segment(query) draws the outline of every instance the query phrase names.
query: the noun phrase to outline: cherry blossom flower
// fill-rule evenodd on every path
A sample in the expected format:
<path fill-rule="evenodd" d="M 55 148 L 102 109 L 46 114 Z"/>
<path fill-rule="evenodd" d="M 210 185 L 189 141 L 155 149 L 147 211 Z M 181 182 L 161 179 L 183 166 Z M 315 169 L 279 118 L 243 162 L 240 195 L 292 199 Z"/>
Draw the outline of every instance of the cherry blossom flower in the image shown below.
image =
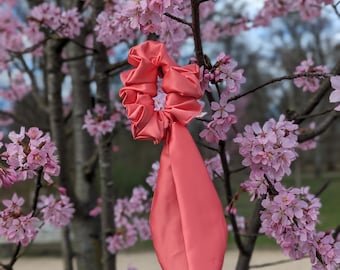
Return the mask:
<path fill-rule="evenodd" d="M 6 149 L 1 155 L 2 159 L 16 172 L 18 180 L 22 180 L 23 181 L 35 177 L 41 169 L 42 171 L 44 180 L 46 180 L 49 184 L 53 183 L 52 176 L 59 176 L 60 168 L 58 164 L 58 159 L 56 155 L 57 150 L 55 145 L 51 140 L 49 134 L 44 134 L 37 128 L 30 128 L 26 133 L 25 128 L 21 127 L 19 134 L 11 131 L 8 136 L 11 142 L 5 145 Z"/>
<path fill-rule="evenodd" d="M 285 121 L 285 116 L 281 115 L 278 121 L 271 119 L 266 122 L 261 129 L 259 123 L 255 123 L 245 126 L 245 130 L 243 134 L 238 134 L 234 141 L 240 145 L 239 153 L 244 157 L 242 164 L 245 166 L 250 167 L 251 170 L 249 178 L 246 182 L 242 184 L 242 188 L 247 191 L 252 195 L 252 200 L 266 193 L 268 185 L 265 179 L 265 176 L 269 178 L 274 183 L 281 180 L 284 175 L 288 175 L 291 173 L 290 166 L 293 161 L 297 158 L 297 154 L 294 148 L 298 146 L 296 133 L 298 126 L 289 121 Z"/>
<path fill-rule="evenodd" d="M 18 197 L 16 193 L 14 193 L 11 199 L 2 201 L 3 205 L 7 207 L 4 210 L 0 211 L 0 237 L 5 238 L 8 242 L 17 244 L 19 243 L 25 246 L 29 244 L 35 237 L 39 230 L 40 219 L 32 216 L 32 212 L 27 215 L 23 215 L 22 208 L 25 201 L 22 197 Z"/>
<path fill-rule="evenodd" d="M 49 196 L 44 195 L 40 196 L 40 200 L 38 204 L 38 207 L 43 215 L 44 222 L 47 224 L 51 224 L 57 228 L 60 228 L 68 224 L 72 218 L 75 211 L 73 205 L 70 201 L 69 197 L 65 195 L 60 195 L 60 199 L 56 199 L 54 195 L 50 194 Z"/>
<path fill-rule="evenodd" d="M 134 245 L 139 240 L 148 240 L 151 238 L 151 234 L 148 220 L 146 216 L 150 211 L 151 204 L 147 191 L 142 186 L 133 188 L 132 194 L 130 198 L 118 198 L 114 207 L 114 218 L 116 227 L 116 231 L 115 235 L 108 237 L 106 240 L 109 252 L 116 253 L 120 250 L 128 248 Z M 92 214 L 96 214 L 101 211 L 100 206 L 100 200 L 96 207 L 91 211 Z M 96 209 L 96 213 L 94 213 L 95 209 Z"/>
<path fill-rule="evenodd" d="M 340 76 L 332 76 L 331 79 L 330 78 L 332 88 L 335 89 L 331 94 L 329 98 L 329 101 L 332 103 L 336 103 L 340 102 Z M 337 105 L 334 110 L 339 111 L 340 111 L 340 105 Z"/>
<path fill-rule="evenodd" d="M 100 137 L 108 133 L 112 132 L 115 127 L 117 120 L 118 122 L 121 118 L 121 117 L 119 113 L 113 113 L 109 119 L 105 119 L 104 115 L 108 112 L 106 106 L 101 106 L 97 104 L 96 105 L 92 112 L 88 109 L 87 113 L 84 118 L 84 123 L 83 128 L 87 130 L 89 134 L 95 138 L 95 142 L 98 143 Z"/>
<path fill-rule="evenodd" d="M 314 66 L 314 63 L 311 57 L 311 55 L 308 55 L 306 60 L 303 60 L 300 64 L 300 65 L 296 67 L 294 74 L 311 73 L 325 73 L 329 72 L 327 66 Z M 320 79 L 317 77 L 301 77 L 294 79 L 294 83 L 297 87 L 302 88 L 303 91 L 308 91 L 313 92 L 317 91 L 320 85 Z"/>

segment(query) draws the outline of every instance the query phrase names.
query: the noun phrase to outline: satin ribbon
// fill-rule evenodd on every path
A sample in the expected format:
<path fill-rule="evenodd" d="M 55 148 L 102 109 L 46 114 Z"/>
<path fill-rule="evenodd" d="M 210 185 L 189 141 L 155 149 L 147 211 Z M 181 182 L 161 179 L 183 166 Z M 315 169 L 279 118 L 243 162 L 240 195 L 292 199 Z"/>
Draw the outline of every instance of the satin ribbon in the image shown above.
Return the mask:
<path fill-rule="evenodd" d="M 159 261 L 163 270 L 218 270 L 222 269 L 227 237 L 227 229 L 221 203 L 199 152 L 186 126 L 191 120 L 201 112 L 201 107 L 196 100 L 203 95 L 199 83 L 199 69 L 197 65 L 178 66 L 167 54 L 163 43 L 148 41 L 130 49 L 128 62 L 136 68 L 120 74 L 124 85 L 120 92 L 120 96 L 127 111 L 127 115 L 131 122 L 131 130 L 135 139 L 150 139 L 157 143 L 164 140 L 164 147 L 161 155 L 159 172 L 150 215 L 150 223 L 154 247 Z M 167 95 L 165 109 L 155 112 L 153 98 L 157 93 L 157 78 L 160 74 L 164 75 L 161 87 Z"/>

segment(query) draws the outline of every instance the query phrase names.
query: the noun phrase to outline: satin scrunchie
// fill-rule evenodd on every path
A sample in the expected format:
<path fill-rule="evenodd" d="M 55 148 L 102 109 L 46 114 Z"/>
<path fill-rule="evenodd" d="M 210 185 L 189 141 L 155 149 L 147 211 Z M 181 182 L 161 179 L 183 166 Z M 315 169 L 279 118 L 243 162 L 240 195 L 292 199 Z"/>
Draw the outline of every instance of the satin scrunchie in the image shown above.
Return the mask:
<path fill-rule="evenodd" d="M 136 68 L 120 74 L 124 86 L 120 91 L 120 96 L 127 111 L 127 115 L 131 122 L 132 135 L 136 139 L 150 139 L 157 143 L 164 140 L 164 147 L 161 155 L 159 172 L 150 215 L 150 223 L 154 247 L 159 261 L 163 270 L 218 270 L 222 269 L 227 237 L 227 229 L 221 203 L 198 150 L 186 126 L 191 120 L 201 112 L 201 107 L 196 100 L 203 95 L 199 84 L 199 67 L 194 64 L 180 67 L 167 55 L 164 44 L 152 41 L 147 41 L 130 49 L 127 61 Z M 164 110 L 154 111 L 154 103 L 152 98 L 157 95 L 157 78 L 160 73 L 163 73 L 162 88 L 167 95 Z"/>

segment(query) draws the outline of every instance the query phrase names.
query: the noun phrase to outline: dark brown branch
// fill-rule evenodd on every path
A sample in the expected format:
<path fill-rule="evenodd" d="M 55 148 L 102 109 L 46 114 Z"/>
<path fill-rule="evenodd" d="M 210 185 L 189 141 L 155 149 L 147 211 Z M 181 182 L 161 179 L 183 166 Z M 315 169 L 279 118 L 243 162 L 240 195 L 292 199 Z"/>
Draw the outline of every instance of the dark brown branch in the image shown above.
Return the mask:
<path fill-rule="evenodd" d="M 39 90 L 40 92 L 36 78 L 33 73 L 31 69 L 28 66 L 22 54 L 16 54 L 16 56 L 19 60 L 23 66 L 24 70 L 28 75 L 31 81 L 32 85 L 32 93 L 34 98 L 38 105 L 44 112 L 49 113 L 49 111 L 46 104 L 44 103 L 39 94 Z"/>
<path fill-rule="evenodd" d="M 340 13 L 337 8 L 337 7 L 340 3 L 340 1 L 336 2 L 338 3 L 332 5 L 332 7 L 338 17 L 340 17 Z"/>
<path fill-rule="evenodd" d="M 118 70 L 120 70 L 126 67 L 128 67 L 129 64 L 127 60 L 125 60 L 109 65 L 108 67 L 105 71 L 105 74 L 109 74 L 111 75 L 117 71 Z"/>
<path fill-rule="evenodd" d="M 298 116 L 294 119 L 298 120 L 302 120 L 303 118 L 303 120 L 317 117 L 322 116 L 326 114 L 330 113 L 334 111 L 334 108 L 333 108 L 326 110 L 322 112 L 313 114 Z"/>
<path fill-rule="evenodd" d="M 316 93 L 311 98 L 308 102 L 306 107 L 304 108 L 302 112 L 299 113 L 296 117 L 300 115 L 309 115 L 316 107 L 321 101 L 322 99 L 330 89 L 331 87 L 330 80 L 328 79 L 326 80 L 324 80 Z M 340 72 L 340 61 L 338 61 L 333 69 L 331 73 L 334 74 L 339 74 Z M 299 124 L 304 121 L 303 120 L 303 119 L 295 121 L 298 125 Z"/>
<path fill-rule="evenodd" d="M 319 190 L 314 194 L 316 197 L 319 197 L 328 187 L 331 183 L 333 181 L 329 180 L 327 182 L 323 184 Z"/>
<path fill-rule="evenodd" d="M 35 191 L 33 199 L 32 212 L 31 216 L 33 217 L 36 216 L 37 210 L 38 201 L 41 188 L 42 188 L 42 184 L 41 181 L 43 173 L 43 168 L 41 168 L 38 173 L 38 175 L 36 181 Z"/>
<path fill-rule="evenodd" d="M 339 115 L 339 113 L 338 113 L 334 111 L 334 112 L 330 114 L 326 120 L 321 123 L 318 127 L 310 132 L 302 134 L 298 136 L 298 141 L 299 143 L 307 141 L 312 139 L 320 135 L 325 132 L 336 119 Z"/>
<path fill-rule="evenodd" d="M 242 171 L 248 168 L 249 167 L 244 166 L 239 168 L 233 169 L 230 170 L 230 174 L 237 173 Z"/>
<path fill-rule="evenodd" d="M 21 51 L 16 51 L 8 50 L 9 53 L 18 55 L 20 55 L 18 54 L 23 55 L 27 53 L 30 53 L 37 49 L 41 46 L 45 44 L 51 37 L 48 37 L 39 42 L 29 47 L 28 47 Z"/>
<path fill-rule="evenodd" d="M 213 147 L 203 143 L 199 141 L 196 141 L 197 144 L 205 148 L 215 152 L 219 152 L 219 150 Z"/>
<path fill-rule="evenodd" d="M 175 16 L 171 14 L 166 12 L 165 14 L 164 12 L 164 15 L 178 22 L 188 26 L 191 28 L 192 28 L 192 24 L 188 22 L 181 18 Z"/>
<path fill-rule="evenodd" d="M 256 87 L 241 94 L 235 96 L 228 99 L 228 103 L 229 102 L 233 101 L 250 94 L 255 92 L 269 85 L 286 80 L 293 80 L 297 78 L 304 77 L 330 77 L 331 75 L 332 74 L 320 73 L 300 73 L 302 74 L 288 75 L 283 76 L 276 78 L 275 78 Z"/>
<path fill-rule="evenodd" d="M 226 152 L 225 146 L 225 142 L 220 140 L 219 145 L 219 153 L 224 174 L 223 180 L 224 180 L 225 189 L 227 201 L 228 205 L 232 203 L 233 199 L 231 184 L 230 179 L 230 172 L 228 162 L 226 158 L 225 152 Z M 246 250 L 243 244 L 239 234 L 239 231 L 235 215 L 231 213 L 229 213 L 230 220 L 232 227 L 236 245 L 242 254 L 246 254 Z"/>
<path fill-rule="evenodd" d="M 33 198 L 32 211 L 31 215 L 32 217 L 36 215 L 37 209 L 38 200 L 41 188 L 42 188 L 41 181 L 42 176 L 43 168 L 41 168 L 38 173 L 37 179 L 36 182 L 36 186 L 34 196 Z M 9 263 L 8 264 L 4 264 L 0 263 L 0 266 L 4 268 L 6 270 L 13 270 L 13 267 L 17 261 L 20 256 L 21 255 L 19 255 L 22 248 L 22 247 L 21 243 L 18 243 Z"/>
<path fill-rule="evenodd" d="M 192 25 L 191 23 L 193 35 L 195 48 L 195 53 L 197 61 L 198 66 L 205 66 L 205 59 L 203 51 L 202 44 L 200 26 L 200 19 L 199 8 L 200 2 L 196 0 L 191 0 L 192 18 Z"/>

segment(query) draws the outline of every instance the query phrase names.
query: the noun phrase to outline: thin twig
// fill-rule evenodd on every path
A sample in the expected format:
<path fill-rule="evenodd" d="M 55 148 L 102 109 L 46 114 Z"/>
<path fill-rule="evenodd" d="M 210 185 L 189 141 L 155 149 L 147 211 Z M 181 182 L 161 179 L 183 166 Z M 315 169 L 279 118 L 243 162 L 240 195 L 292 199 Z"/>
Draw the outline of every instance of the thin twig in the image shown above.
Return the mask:
<path fill-rule="evenodd" d="M 41 168 L 38 173 L 37 179 L 36 182 L 36 186 L 33 201 L 32 207 L 32 211 L 31 215 L 32 217 L 36 216 L 38 200 L 41 188 L 42 188 L 41 180 L 42 176 L 43 168 Z M 9 263 L 8 264 L 4 264 L 0 263 L 1 266 L 6 270 L 13 270 L 13 267 L 17 261 L 20 256 L 20 252 L 22 248 L 22 246 L 20 242 L 16 245 L 16 248 L 13 254 Z"/>
<path fill-rule="evenodd" d="M 128 66 L 129 64 L 127 60 L 125 60 L 109 65 L 108 69 L 105 71 L 105 75 L 106 74 L 114 75 L 112 73 L 116 72 L 116 71 L 124 68 Z"/>
<path fill-rule="evenodd" d="M 315 94 L 311 97 L 306 106 L 301 112 L 296 115 L 296 117 L 302 115 L 309 115 L 317 106 L 321 101 L 323 97 L 327 94 L 331 87 L 330 80 L 324 80 Z M 340 61 L 338 61 L 333 69 L 331 73 L 334 74 L 339 74 L 340 72 Z M 295 123 L 300 124 L 305 119 L 299 119 L 301 120 L 296 120 Z"/>
<path fill-rule="evenodd" d="M 24 70 L 28 75 L 31 81 L 32 85 L 32 93 L 34 98 L 38 105 L 44 112 L 49 113 L 49 111 L 46 104 L 44 103 L 39 94 L 40 91 L 38 85 L 36 78 L 33 73 L 33 72 L 28 66 L 22 54 L 16 54 L 17 57 L 23 66 Z"/>
<path fill-rule="evenodd" d="M 319 197 L 328 187 L 331 183 L 333 181 L 329 180 L 327 182 L 323 184 L 319 190 L 314 194 L 316 197 Z"/>
<path fill-rule="evenodd" d="M 225 142 L 220 140 L 219 145 L 219 153 L 224 174 L 224 179 L 223 177 L 224 182 L 227 201 L 228 205 L 232 203 L 233 198 L 230 179 L 230 172 L 228 162 L 226 158 L 225 151 L 226 153 L 225 146 Z M 235 215 L 231 213 L 229 213 L 230 220 L 233 230 L 235 241 L 236 244 L 242 254 L 246 254 L 247 253 L 239 234 L 239 229 L 237 224 Z"/>
<path fill-rule="evenodd" d="M 248 168 L 249 167 L 243 166 L 242 167 L 234 169 L 230 169 L 230 174 L 237 173 L 242 171 Z"/>
<path fill-rule="evenodd" d="M 165 13 L 164 14 L 164 15 L 178 22 L 188 26 L 191 28 L 192 28 L 192 24 L 188 22 L 181 18 L 175 16 L 167 12 Z"/>
<path fill-rule="evenodd" d="M 292 80 L 297 78 L 306 77 L 312 78 L 313 77 L 328 77 L 332 76 L 332 74 L 324 73 L 300 73 L 302 74 L 288 75 L 283 76 L 276 78 L 275 78 L 256 87 L 241 94 L 235 96 L 228 99 L 228 103 L 229 102 L 233 101 L 250 94 L 255 92 L 269 85 L 286 80 Z"/>
<path fill-rule="evenodd" d="M 330 113 L 334 111 L 334 108 L 332 108 L 327 110 L 326 110 L 322 112 L 313 114 L 298 116 L 294 119 L 298 120 L 305 119 L 303 120 L 312 118 L 322 116 L 326 114 Z"/>
<path fill-rule="evenodd" d="M 334 112 L 331 113 L 326 120 L 325 120 L 315 129 L 310 132 L 301 134 L 298 137 L 298 141 L 299 143 L 307 141 L 312 139 L 320 135 L 325 132 L 336 119 L 338 116 L 339 118 L 339 113 L 338 113 L 334 111 Z"/>

